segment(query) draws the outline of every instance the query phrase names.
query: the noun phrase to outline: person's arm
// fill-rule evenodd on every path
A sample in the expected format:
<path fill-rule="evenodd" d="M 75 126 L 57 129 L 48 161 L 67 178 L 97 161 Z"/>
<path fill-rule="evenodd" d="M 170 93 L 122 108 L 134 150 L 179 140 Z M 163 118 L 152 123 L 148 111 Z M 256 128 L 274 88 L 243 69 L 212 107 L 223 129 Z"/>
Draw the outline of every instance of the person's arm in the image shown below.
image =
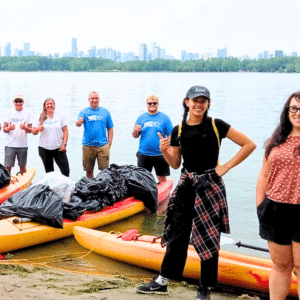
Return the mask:
<path fill-rule="evenodd" d="M 157 133 L 160 139 L 160 149 L 163 154 L 164 157 L 167 162 L 173 169 L 177 169 L 180 167 L 181 163 L 181 158 L 180 147 L 178 146 L 170 146 L 170 137 L 168 137 L 164 138 L 159 132 Z"/>
<path fill-rule="evenodd" d="M 66 148 L 68 140 L 68 130 L 67 125 L 66 125 L 62 127 L 63 135 L 62 140 L 62 144 L 59 150 L 60 151 L 66 151 Z"/>
<path fill-rule="evenodd" d="M 5 133 L 9 133 L 10 131 L 15 129 L 15 125 L 7 122 L 4 122 L 4 125 L 3 130 Z"/>
<path fill-rule="evenodd" d="M 110 148 L 111 148 L 113 137 L 113 127 L 107 129 L 108 135 L 108 144 Z"/>
<path fill-rule="evenodd" d="M 236 155 L 223 165 L 219 166 L 216 167 L 216 172 L 219 176 L 223 176 L 225 174 L 231 169 L 243 161 L 255 150 L 256 146 L 254 142 L 244 134 L 231 127 L 230 127 L 227 133 L 226 137 L 230 139 L 232 141 L 240 146 L 241 146 L 241 148 Z"/>
<path fill-rule="evenodd" d="M 37 135 L 39 132 L 44 130 L 44 128 L 43 124 L 38 124 L 38 126 L 32 128 L 32 131 L 33 135 Z"/>
<path fill-rule="evenodd" d="M 31 133 L 32 131 L 32 124 L 28 124 L 27 126 L 25 121 L 24 123 L 22 123 L 20 124 L 20 128 L 26 132 L 27 133 Z"/>
<path fill-rule="evenodd" d="M 76 126 L 78 127 L 82 126 L 82 125 L 84 122 L 84 117 L 82 116 L 81 118 L 76 121 Z"/>
<path fill-rule="evenodd" d="M 141 132 L 141 125 L 139 125 L 135 123 L 135 124 L 132 134 L 134 138 L 138 138 L 140 136 Z"/>
<path fill-rule="evenodd" d="M 264 158 L 264 160 L 262 168 L 259 174 L 257 182 L 256 195 L 256 206 L 258 206 L 264 200 L 268 185 L 268 179 L 270 171 L 270 164 L 268 160 L 269 159 Z"/>

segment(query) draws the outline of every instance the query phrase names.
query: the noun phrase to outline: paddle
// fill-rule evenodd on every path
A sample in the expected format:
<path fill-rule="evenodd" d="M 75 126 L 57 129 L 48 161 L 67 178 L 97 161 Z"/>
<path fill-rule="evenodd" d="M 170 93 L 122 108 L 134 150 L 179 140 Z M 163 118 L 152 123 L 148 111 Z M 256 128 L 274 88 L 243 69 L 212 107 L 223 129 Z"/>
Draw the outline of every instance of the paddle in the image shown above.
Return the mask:
<path fill-rule="evenodd" d="M 122 238 L 122 240 L 127 241 L 134 241 L 132 240 L 154 243 L 160 243 L 160 237 L 158 237 L 147 235 L 139 235 L 138 231 L 135 229 L 132 229 L 128 230 L 124 233 L 118 236 L 118 238 Z M 229 244 L 233 245 L 237 245 L 239 247 L 243 247 L 247 248 L 261 251 L 265 252 L 269 252 L 269 250 L 268 249 L 250 245 L 244 244 L 239 241 L 240 242 L 237 242 L 231 238 L 221 235 L 221 239 L 220 244 L 223 245 Z"/>
<path fill-rule="evenodd" d="M 240 241 L 238 242 L 237 242 L 231 238 L 227 237 L 225 237 L 221 235 L 221 245 L 231 244 L 233 245 L 237 245 L 239 247 L 243 247 L 247 248 L 261 251 L 265 252 L 269 252 L 269 250 L 268 249 L 259 247 L 246 244 L 241 243 Z"/>

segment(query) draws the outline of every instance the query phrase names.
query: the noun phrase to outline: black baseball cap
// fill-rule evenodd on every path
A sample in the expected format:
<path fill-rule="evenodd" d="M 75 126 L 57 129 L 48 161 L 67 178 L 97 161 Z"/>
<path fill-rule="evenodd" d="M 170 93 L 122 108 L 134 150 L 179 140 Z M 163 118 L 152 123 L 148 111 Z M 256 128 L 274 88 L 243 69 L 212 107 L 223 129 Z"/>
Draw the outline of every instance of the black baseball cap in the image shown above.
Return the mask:
<path fill-rule="evenodd" d="M 203 96 L 209 99 L 210 99 L 210 93 L 208 89 L 202 86 L 192 86 L 188 91 L 186 95 L 186 98 L 190 98 L 192 99 L 201 96 Z"/>

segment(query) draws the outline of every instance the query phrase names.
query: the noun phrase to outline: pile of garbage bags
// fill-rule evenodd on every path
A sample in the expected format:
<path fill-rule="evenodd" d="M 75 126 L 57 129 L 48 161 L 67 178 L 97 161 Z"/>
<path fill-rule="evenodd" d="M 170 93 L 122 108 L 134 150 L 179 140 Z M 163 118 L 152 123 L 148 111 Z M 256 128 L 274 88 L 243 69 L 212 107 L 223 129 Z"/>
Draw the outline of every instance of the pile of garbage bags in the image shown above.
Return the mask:
<path fill-rule="evenodd" d="M 146 207 L 155 212 L 157 208 L 158 196 L 157 185 L 153 176 L 150 172 L 145 169 L 130 165 L 126 165 L 120 166 L 113 164 L 108 168 L 103 170 L 94 178 L 83 177 L 76 183 L 58 172 L 52 172 L 45 175 L 44 179 L 24 190 L 14 195 L 6 201 L 0 207 L 0 217 L 7 217 L 16 215 L 20 217 L 25 217 L 56 228 L 63 228 L 63 217 L 72 220 L 77 220 L 85 211 L 96 212 L 119 201 L 132 196 L 144 202 Z"/>

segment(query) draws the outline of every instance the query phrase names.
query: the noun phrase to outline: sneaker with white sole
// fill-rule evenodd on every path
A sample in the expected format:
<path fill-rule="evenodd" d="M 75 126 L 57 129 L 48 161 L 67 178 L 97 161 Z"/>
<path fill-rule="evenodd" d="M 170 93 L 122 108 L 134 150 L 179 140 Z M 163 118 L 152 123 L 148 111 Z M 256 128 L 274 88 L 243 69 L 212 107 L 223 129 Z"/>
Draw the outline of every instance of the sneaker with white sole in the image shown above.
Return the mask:
<path fill-rule="evenodd" d="M 145 294 L 160 294 L 160 295 L 164 294 L 168 294 L 167 287 L 167 285 L 161 285 L 156 282 L 154 278 L 152 281 L 144 285 L 138 286 L 136 289 L 137 292 Z"/>
<path fill-rule="evenodd" d="M 210 290 L 208 288 L 202 287 L 198 290 L 198 292 L 196 300 L 208 300 L 212 299 L 210 297 Z"/>

